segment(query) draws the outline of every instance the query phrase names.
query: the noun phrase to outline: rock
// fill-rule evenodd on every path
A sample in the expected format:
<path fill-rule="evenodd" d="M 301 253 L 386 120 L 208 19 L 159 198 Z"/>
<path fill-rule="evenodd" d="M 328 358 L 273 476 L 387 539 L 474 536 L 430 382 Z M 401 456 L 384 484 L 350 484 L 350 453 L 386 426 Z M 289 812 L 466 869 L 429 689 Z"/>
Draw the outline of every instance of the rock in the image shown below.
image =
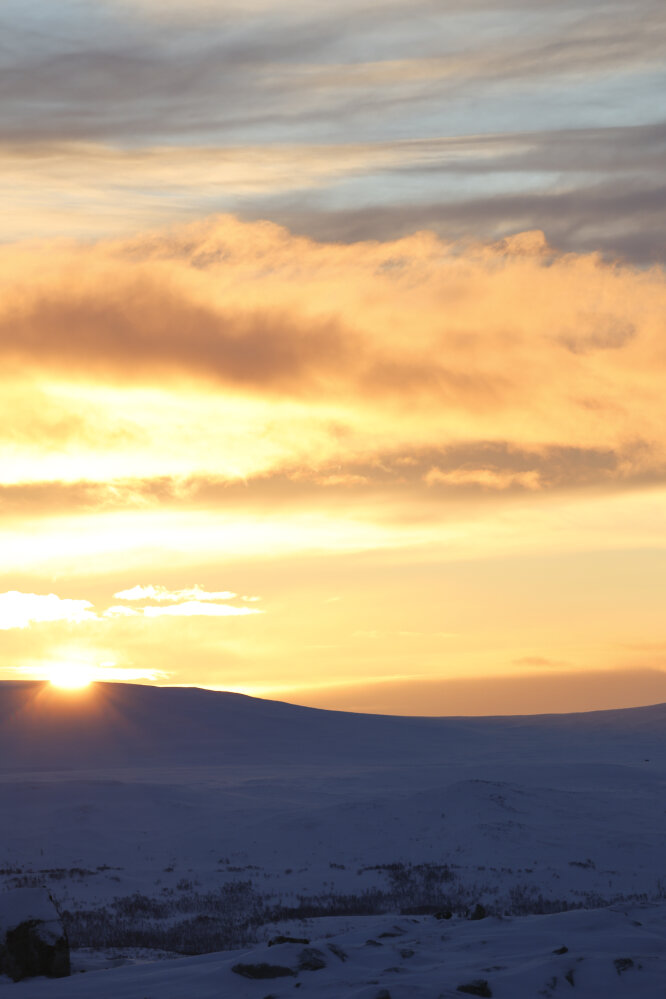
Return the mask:
<path fill-rule="evenodd" d="M 0 973 L 6 974 L 16 982 L 26 978 L 42 975 L 55 978 L 69 976 L 71 972 L 69 946 L 65 930 L 53 900 L 45 888 L 21 888 L 0 894 Z"/>
<path fill-rule="evenodd" d="M 270 964 L 263 962 L 262 963 L 252 964 L 239 963 L 233 966 L 231 970 L 237 974 L 250 979 L 266 979 L 290 976 L 294 977 L 297 973 L 290 968 L 283 966 Z"/>
<path fill-rule="evenodd" d="M 375 999 L 391 999 L 390 993 L 388 989 L 382 988 L 376 994 Z"/>
<path fill-rule="evenodd" d="M 618 958 L 613 961 L 616 970 L 619 976 L 620 975 L 634 966 L 634 961 L 630 958 Z"/>
<path fill-rule="evenodd" d="M 301 938 L 279 935 L 267 941 L 269 947 L 282 944 L 301 944 L 306 945 L 310 943 L 310 940 L 306 938 Z"/>
<path fill-rule="evenodd" d="M 564 945 L 552 951 L 552 953 L 556 955 L 562 955 L 566 953 L 568 953 L 568 947 Z"/>
<path fill-rule="evenodd" d="M 483 979 L 477 979 L 477 980 L 457 986 L 457 991 L 462 993 L 480 997 L 483 999 L 492 999 L 492 992 L 487 981 Z"/>
<path fill-rule="evenodd" d="M 326 967 L 326 963 L 325 956 L 321 950 L 313 947 L 309 947 L 302 950 L 299 956 L 299 970 L 315 971 L 320 970 Z"/>
<path fill-rule="evenodd" d="M 415 952 L 412 948 L 404 948 L 400 950 L 400 956 L 404 959 L 408 959 L 414 956 Z"/>

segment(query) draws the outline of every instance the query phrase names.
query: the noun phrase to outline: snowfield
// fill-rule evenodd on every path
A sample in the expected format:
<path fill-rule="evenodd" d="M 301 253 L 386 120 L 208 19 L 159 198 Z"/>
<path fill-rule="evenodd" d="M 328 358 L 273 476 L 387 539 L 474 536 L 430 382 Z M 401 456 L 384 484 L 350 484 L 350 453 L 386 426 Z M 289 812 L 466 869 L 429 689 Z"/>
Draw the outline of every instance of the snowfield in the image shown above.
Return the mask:
<path fill-rule="evenodd" d="M 666 997 L 666 706 L 560 716 L 418 719 L 329 712 L 203 690 L 103 683 L 75 698 L 38 683 L 4 683 L 0 685 L 0 878 L 5 888 L 47 885 L 63 916 L 73 948 L 73 978 L 0 983 L 8 996 L 167 999 L 309 995 L 392 999 L 486 994 L 514 999 L 542 996 Z M 233 967 L 280 966 L 278 976 L 254 979 Z M 303 951 L 315 951 L 317 968 L 303 967 Z M 267 943 L 282 934 L 309 943 Z"/>

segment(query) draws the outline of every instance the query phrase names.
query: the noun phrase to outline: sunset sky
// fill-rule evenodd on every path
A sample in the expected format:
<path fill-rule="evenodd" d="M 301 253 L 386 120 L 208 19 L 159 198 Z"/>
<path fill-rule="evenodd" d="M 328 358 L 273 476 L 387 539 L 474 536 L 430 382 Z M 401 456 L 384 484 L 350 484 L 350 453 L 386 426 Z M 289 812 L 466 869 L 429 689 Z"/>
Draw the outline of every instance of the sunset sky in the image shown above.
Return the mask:
<path fill-rule="evenodd" d="M 0 679 L 46 678 L 65 668 L 98 678 L 216 687 L 325 707 L 417 714 L 481 714 L 616 707 L 666 700 L 666 12 L 662 1 L 476 0 L 237 0 L 3 0 L 0 69 L 3 207 L 1 259 Z"/>

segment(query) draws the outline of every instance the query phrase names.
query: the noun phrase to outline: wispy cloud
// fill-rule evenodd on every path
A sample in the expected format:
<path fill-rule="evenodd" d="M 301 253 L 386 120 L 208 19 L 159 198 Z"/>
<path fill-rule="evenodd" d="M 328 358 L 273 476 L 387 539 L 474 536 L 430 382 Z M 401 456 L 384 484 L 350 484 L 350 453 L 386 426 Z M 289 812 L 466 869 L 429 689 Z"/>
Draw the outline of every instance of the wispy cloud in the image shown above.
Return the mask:
<path fill-rule="evenodd" d="M 40 237 L 45 233 L 88 235 L 128 231 L 223 210 L 279 221 L 313 236 L 346 240 L 396 237 L 424 225 L 446 235 L 492 237 L 531 227 L 545 229 L 550 240 L 566 249 L 602 249 L 640 261 L 663 259 L 663 109 L 652 95 L 663 90 L 666 24 L 661 3 L 640 0 L 628 22 L 624 5 L 616 2 L 570 3 L 476 2 L 472 3 L 392 2 L 315 6 L 280 1 L 237 5 L 109 2 L 84 5 L 66 0 L 55 8 L 42 3 L 38 32 L 24 5 L 12 0 L 4 29 L 5 48 L 0 69 L 3 94 L 0 165 L 6 196 L 5 233 Z"/>
<path fill-rule="evenodd" d="M 489 497 L 519 497 L 526 492 L 563 493 L 580 490 L 614 492 L 657 487 L 666 483 L 666 460 L 660 447 L 636 440 L 618 449 L 565 446 L 521 447 L 517 442 L 472 440 L 460 445 L 424 448 L 407 444 L 396 450 L 379 449 L 365 456 L 329 459 L 307 464 L 281 464 L 244 477 L 198 473 L 186 478 L 167 476 L 106 481 L 49 481 L 0 485 L 0 513 L 7 522 L 27 514 L 35 518 L 134 510 L 213 510 L 234 515 L 249 514 L 266 515 L 278 504 L 281 511 L 301 511 L 314 504 L 360 508 L 381 498 L 383 516 L 404 519 L 410 506 L 418 519 L 464 497 L 466 504 L 485 503 Z M 116 593 L 117 598 L 156 599 L 157 587 L 136 587 Z M 242 600 L 259 599 L 242 596 Z"/>
<path fill-rule="evenodd" d="M 115 598 L 133 601 L 146 599 L 158 601 L 178 602 L 190 600 L 203 601 L 222 601 L 234 598 L 237 594 L 230 591 L 207 591 L 198 585 L 188 588 L 176 590 L 170 590 L 163 586 L 149 584 L 144 586 L 140 585 L 114 593 Z"/>
<path fill-rule="evenodd" d="M 496 86 L 520 95 L 536 81 L 556 81 L 571 75 L 580 87 L 596 75 L 616 71 L 631 74 L 661 67 L 666 31 L 661 5 L 642 0 L 629 23 L 622 8 L 613 5 L 586 13 L 566 5 L 540 4 L 540 21 L 522 16 L 516 5 L 494 5 L 498 16 L 490 21 L 482 8 L 468 8 L 460 24 L 448 5 L 422 5 L 423 19 L 415 18 L 413 4 L 402 3 L 318 9 L 273 4 L 263 11 L 199 9 L 186 31 L 180 21 L 167 18 L 156 33 L 153 19 L 142 18 L 140 8 L 107 4 L 105 10 L 83 11 L 65 3 L 78 32 L 76 46 L 66 32 L 32 34 L 17 16 L 7 27 L 4 138 L 59 136 L 85 140 L 103 136 L 144 141 L 166 135 L 238 134 L 242 130 L 263 129 L 274 140 L 303 124 L 352 131 L 380 109 L 403 118 L 423 112 L 445 96 L 452 100 L 491 93 Z M 128 18 L 133 28 L 128 44 Z"/>
<path fill-rule="evenodd" d="M 125 618 L 143 616 L 144 618 L 173 617 L 233 617 L 263 614 L 263 610 L 225 602 L 239 596 L 231 591 L 209 591 L 197 585 L 177 590 L 171 590 L 161 585 L 135 585 L 129 589 L 118 591 L 113 595 L 118 599 L 134 602 L 148 600 L 155 601 L 157 605 L 148 604 L 138 608 L 121 605 L 112 606 L 104 612 L 104 616 Z M 259 597 L 239 597 L 243 603 L 256 602 Z"/>

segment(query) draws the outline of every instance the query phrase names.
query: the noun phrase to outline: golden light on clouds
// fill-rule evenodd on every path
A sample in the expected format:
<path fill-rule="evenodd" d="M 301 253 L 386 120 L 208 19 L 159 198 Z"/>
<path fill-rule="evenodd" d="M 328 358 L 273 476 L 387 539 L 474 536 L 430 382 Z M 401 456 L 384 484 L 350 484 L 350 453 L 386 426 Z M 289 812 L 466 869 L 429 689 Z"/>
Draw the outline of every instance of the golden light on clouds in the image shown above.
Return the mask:
<path fill-rule="evenodd" d="M 625 651 L 646 632 L 659 641 L 657 597 L 666 528 L 666 403 L 662 392 L 666 279 L 662 271 L 606 262 L 595 254 L 559 254 L 535 231 L 491 242 L 445 242 L 427 231 L 388 242 L 321 243 L 272 225 L 219 216 L 193 225 L 91 244 L 41 242 L 4 247 L 0 343 L 14 416 L 0 488 L 5 579 L 24 573 L 27 585 L 0 593 L 0 627 L 12 636 L 2 668 L 49 676 L 46 663 L 72 645 L 94 666 L 72 666 L 72 675 L 103 679 L 95 663 L 112 657 L 115 677 L 204 684 L 342 704 L 353 686 L 359 704 L 401 702 L 408 676 L 415 680 L 413 710 L 431 711 L 431 683 L 505 675 L 529 679 L 543 661 L 556 671 L 644 668 L 646 683 L 661 670 L 659 655 Z M 613 573 L 641 577 L 641 601 L 626 593 Z M 488 710 L 477 686 L 467 691 L 479 710 Z"/>
<path fill-rule="evenodd" d="M 31 405 L 35 388 L 51 402 L 51 436 L 58 435 L 59 451 L 50 458 L 22 442 L 2 471 L 5 483 L 35 475 L 39 466 L 58 479 L 96 478 L 106 461 L 113 478 L 137 477 L 143 467 L 149 475 L 218 472 L 231 479 L 305 463 L 375 459 L 378 452 L 495 441 L 541 454 L 556 447 L 609 449 L 617 456 L 618 474 L 632 475 L 664 460 L 664 403 L 655 374 L 664 363 L 661 335 L 666 292 L 662 273 L 606 264 L 596 256 L 556 255 L 533 233 L 488 246 L 446 245 L 427 232 L 388 244 L 323 245 L 292 236 L 275 226 L 220 219 L 159 235 L 79 247 L 74 244 L 4 248 L 0 348 L 14 380 L 18 370 L 27 379 L 21 409 Z M 105 449 L 81 431 L 80 411 L 87 401 Z M 515 472 L 517 484 L 536 481 L 528 469 Z M 433 463 L 429 476 L 452 474 Z M 456 469 L 459 480 L 474 469 Z"/>

